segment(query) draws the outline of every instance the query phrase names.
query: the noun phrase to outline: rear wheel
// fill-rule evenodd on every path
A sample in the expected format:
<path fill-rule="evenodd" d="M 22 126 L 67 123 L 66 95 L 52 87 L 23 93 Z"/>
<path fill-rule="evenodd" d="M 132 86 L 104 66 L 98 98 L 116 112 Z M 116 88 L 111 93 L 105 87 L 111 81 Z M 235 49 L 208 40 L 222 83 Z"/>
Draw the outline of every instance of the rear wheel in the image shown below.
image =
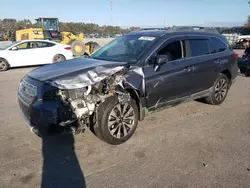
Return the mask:
<path fill-rule="evenodd" d="M 91 42 L 88 42 L 84 45 L 89 46 L 89 52 L 88 53 L 90 54 L 94 52 L 101 47 L 97 42 L 89 41 Z"/>
<path fill-rule="evenodd" d="M 134 133 L 136 129 L 138 122 L 138 109 L 135 101 L 132 99 L 128 101 L 123 104 L 119 103 L 117 97 L 110 97 L 99 106 L 97 117 L 97 124 L 94 128 L 95 131 L 97 136 L 104 141 L 110 144 L 117 145 L 123 143 L 129 139 Z"/>
<path fill-rule="evenodd" d="M 216 80 L 214 84 L 212 92 L 210 96 L 206 98 L 205 99 L 207 103 L 214 105 L 219 105 L 223 103 L 226 98 L 228 91 L 230 86 L 228 77 L 225 75 L 221 73 L 217 79 Z"/>
<path fill-rule="evenodd" d="M 246 77 L 249 77 L 250 75 L 250 69 L 246 69 L 244 73 Z"/>
<path fill-rule="evenodd" d="M 0 71 L 4 71 L 8 70 L 9 66 L 8 62 L 4 59 L 1 59 L 0 57 Z"/>
<path fill-rule="evenodd" d="M 245 74 L 246 68 L 240 68 L 240 73 Z"/>
<path fill-rule="evenodd" d="M 52 63 L 63 61 L 67 60 L 66 59 L 63 55 L 59 54 L 58 54 L 54 56 L 52 61 L 54 62 Z"/>

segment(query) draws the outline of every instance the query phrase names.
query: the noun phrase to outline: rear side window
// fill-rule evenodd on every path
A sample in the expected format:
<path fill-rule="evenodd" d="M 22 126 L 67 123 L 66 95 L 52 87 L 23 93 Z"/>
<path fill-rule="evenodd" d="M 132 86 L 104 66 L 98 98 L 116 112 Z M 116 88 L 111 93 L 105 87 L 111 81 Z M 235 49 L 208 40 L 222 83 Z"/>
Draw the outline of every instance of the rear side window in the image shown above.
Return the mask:
<path fill-rule="evenodd" d="M 211 37 L 210 40 L 210 45 L 211 53 L 216 53 L 225 51 L 227 49 L 227 45 L 221 40 L 217 38 L 213 37 Z"/>
<path fill-rule="evenodd" d="M 190 47 L 191 51 L 191 56 L 194 57 L 204 55 L 210 54 L 209 46 L 208 41 L 209 40 L 203 39 L 191 39 L 193 40 L 189 40 Z"/>
<path fill-rule="evenodd" d="M 54 43 L 44 42 L 36 42 L 38 47 L 41 48 L 46 47 L 50 47 L 56 45 Z"/>

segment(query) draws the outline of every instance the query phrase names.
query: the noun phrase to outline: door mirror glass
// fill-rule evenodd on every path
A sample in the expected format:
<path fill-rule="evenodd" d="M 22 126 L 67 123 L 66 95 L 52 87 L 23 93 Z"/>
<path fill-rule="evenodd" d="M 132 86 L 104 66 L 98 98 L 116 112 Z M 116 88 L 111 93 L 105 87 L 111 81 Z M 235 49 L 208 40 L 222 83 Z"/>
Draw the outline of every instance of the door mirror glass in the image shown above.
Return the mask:
<path fill-rule="evenodd" d="M 160 68 L 163 64 L 167 63 L 168 59 L 168 56 L 166 55 L 159 55 L 157 56 L 156 57 L 156 61 L 154 66 L 154 70 L 155 72 L 160 70 Z"/>
<path fill-rule="evenodd" d="M 13 47 L 12 46 L 11 50 L 15 51 L 19 49 L 17 47 Z"/>
<path fill-rule="evenodd" d="M 158 65 L 162 65 L 166 63 L 167 63 L 168 59 L 168 56 L 166 55 L 158 55 L 156 58 L 156 64 Z"/>

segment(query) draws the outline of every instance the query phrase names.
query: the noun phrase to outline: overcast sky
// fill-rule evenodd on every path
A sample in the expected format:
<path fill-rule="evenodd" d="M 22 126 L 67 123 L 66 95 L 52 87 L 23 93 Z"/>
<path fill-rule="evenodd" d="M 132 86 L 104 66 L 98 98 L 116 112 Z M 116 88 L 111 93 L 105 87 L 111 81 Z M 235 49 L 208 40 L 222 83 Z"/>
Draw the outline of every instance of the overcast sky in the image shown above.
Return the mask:
<path fill-rule="evenodd" d="M 0 19 L 5 18 L 25 19 L 26 18 L 32 21 L 36 18 L 41 16 L 48 17 L 58 17 L 60 21 L 87 22 L 96 23 L 102 25 L 136 26 L 147 27 L 163 27 L 165 21 L 165 26 L 180 25 L 209 25 L 230 26 L 243 24 L 250 13 L 250 4 L 248 4 L 249 0 L 112 0 L 112 11 L 110 0 L 76 0 L 72 1 L 66 0 L 44 0 L 40 1 L 28 0 L 0 0 Z"/>

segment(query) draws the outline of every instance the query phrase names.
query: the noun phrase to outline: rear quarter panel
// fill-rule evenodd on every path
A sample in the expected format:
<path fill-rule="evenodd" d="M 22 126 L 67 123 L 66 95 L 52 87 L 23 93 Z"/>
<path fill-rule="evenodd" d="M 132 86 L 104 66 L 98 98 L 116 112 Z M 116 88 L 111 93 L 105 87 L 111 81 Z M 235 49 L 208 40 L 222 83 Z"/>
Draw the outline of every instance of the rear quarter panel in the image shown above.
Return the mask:
<path fill-rule="evenodd" d="M 71 50 L 67 50 L 64 48 L 69 47 L 71 46 L 65 45 L 58 45 L 56 50 L 55 51 L 54 55 L 58 54 L 62 54 L 66 59 L 67 60 L 72 59 L 73 58 L 73 54 Z"/>

